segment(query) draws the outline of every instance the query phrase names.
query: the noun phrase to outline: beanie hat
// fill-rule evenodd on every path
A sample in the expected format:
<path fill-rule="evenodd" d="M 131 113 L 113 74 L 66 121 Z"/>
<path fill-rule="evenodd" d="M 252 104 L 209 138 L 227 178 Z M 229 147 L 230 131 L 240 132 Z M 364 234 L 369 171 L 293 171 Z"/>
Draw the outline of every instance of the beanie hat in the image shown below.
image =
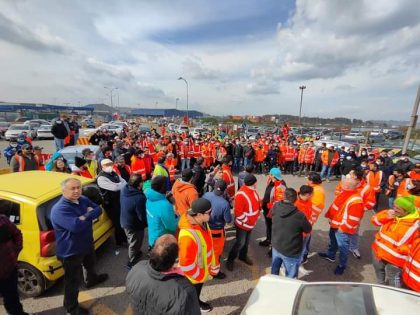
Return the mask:
<path fill-rule="evenodd" d="M 79 168 L 87 163 L 85 159 L 78 156 L 76 156 L 75 159 L 75 166 Z"/>
<path fill-rule="evenodd" d="M 165 176 L 158 175 L 158 176 L 153 177 L 151 181 L 151 188 L 156 191 L 161 193 L 165 193 L 166 191 L 166 183 L 167 181 Z"/>
<path fill-rule="evenodd" d="M 191 169 L 187 168 L 183 170 L 181 174 L 182 181 L 187 182 L 189 182 L 193 176 L 193 171 Z"/>
<path fill-rule="evenodd" d="M 270 171 L 270 175 L 274 177 L 279 180 L 283 179 L 282 178 L 281 170 L 278 168 L 272 168 Z"/>
<path fill-rule="evenodd" d="M 408 196 L 406 197 L 400 197 L 395 199 L 394 204 L 405 210 L 410 214 L 415 212 L 416 211 L 416 207 L 414 203 L 415 196 Z"/>
<path fill-rule="evenodd" d="M 257 182 L 257 178 L 252 174 L 247 174 L 244 179 L 244 184 L 247 186 L 251 186 Z"/>
<path fill-rule="evenodd" d="M 200 213 L 202 214 L 206 212 L 211 209 L 211 202 L 204 198 L 199 198 L 192 202 L 191 209 L 188 210 L 188 214 L 193 215 L 193 216 Z"/>

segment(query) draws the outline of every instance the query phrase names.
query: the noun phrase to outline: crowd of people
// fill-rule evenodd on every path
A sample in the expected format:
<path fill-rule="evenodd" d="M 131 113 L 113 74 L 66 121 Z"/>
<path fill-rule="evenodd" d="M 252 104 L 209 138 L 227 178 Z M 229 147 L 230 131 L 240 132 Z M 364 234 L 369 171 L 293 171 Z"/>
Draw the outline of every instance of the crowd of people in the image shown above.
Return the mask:
<path fill-rule="evenodd" d="M 17 151 L 10 157 L 11 170 L 15 172 L 42 169 L 49 171 L 64 172 L 95 179 L 100 191 L 99 202 L 113 223 L 115 230 L 115 255 L 126 243 L 128 248 L 127 275 L 127 291 L 136 314 L 197 314 L 210 311 L 212 306 L 200 298 L 203 284 L 211 279 L 224 279 L 227 275 L 222 269 L 221 258 L 225 245 L 225 229 L 229 226 L 235 228 L 236 236 L 228 252 L 225 268 L 229 271 L 234 271 L 236 258 L 249 266 L 255 263 L 247 253 L 252 232 L 262 213 L 266 228 L 266 238 L 258 243 L 268 248 L 267 254 L 272 258 L 271 274 L 279 274 L 283 265 L 286 277 L 297 278 L 300 266 L 307 262 L 313 227 L 323 212 L 330 223 L 329 243 L 325 252 L 318 252 L 319 256 L 331 262 L 338 260 L 334 273 L 339 276 L 346 271 L 349 253 L 360 259 L 358 230 L 366 211 L 374 210 L 371 223 L 380 227 L 372 244 L 374 269 L 379 283 L 420 291 L 420 247 L 419 243 L 420 219 L 420 164 L 412 164 L 406 154 L 396 158 L 391 151 L 369 152 L 365 149 L 327 147 L 325 143 L 316 148 L 313 142 L 295 136 L 286 128 L 279 134 L 265 134 L 252 141 L 243 136 L 231 137 L 210 134 L 195 138 L 185 133 L 169 133 L 164 129 L 144 134 L 128 124 L 120 134 L 98 129 L 88 140 L 101 148 L 99 156 L 89 149 L 85 149 L 70 168 L 60 153 L 53 154 L 49 160 L 41 159 L 43 153 L 29 143 L 20 144 L 18 150 L 12 141 L 10 146 Z M 89 268 L 87 283 L 94 285 L 106 280 L 107 275 L 97 275 L 91 265 L 94 253 L 91 245 L 92 220 L 101 213 L 99 205 L 81 195 L 81 186 L 76 176 L 63 183 L 63 198 L 53 207 L 52 218 L 57 240 L 57 256 L 62 261 L 66 273 L 64 305 L 69 314 L 85 314 L 77 301 L 79 278 L 74 276 L 81 267 Z M 323 181 L 329 181 L 334 176 L 338 178 L 334 201 L 326 208 Z M 284 174 L 306 177 L 307 182 L 296 189 L 288 186 Z M 257 189 L 257 174 L 266 174 L 266 180 L 264 194 L 260 195 Z M 86 240 L 86 248 L 72 252 L 72 244 Z M 148 241 L 148 253 L 143 253 L 141 249 L 146 232 Z M 380 200 L 388 200 L 385 209 L 380 211 Z M 63 218 L 72 219 L 72 226 Z"/>

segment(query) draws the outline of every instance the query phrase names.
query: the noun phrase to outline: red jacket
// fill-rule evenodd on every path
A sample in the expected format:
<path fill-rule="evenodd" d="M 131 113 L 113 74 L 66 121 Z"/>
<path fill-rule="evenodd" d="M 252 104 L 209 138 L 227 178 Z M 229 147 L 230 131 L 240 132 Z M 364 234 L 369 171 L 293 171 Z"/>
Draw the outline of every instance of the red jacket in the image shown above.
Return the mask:
<path fill-rule="evenodd" d="M 257 222 L 261 209 L 261 200 L 259 195 L 257 191 L 249 187 L 244 185 L 240 189 L 235 196 L 234 205 L 235 225 L 239 228 L 247 231 L 251 231 L 255 226 Z"/>
<path fill-rule="evenodd" d="M 235 183 L 234 178 L 232 174 L 231 170 L 229 166 L 225 164 L 222 165 L 223 176 L 223 180 L 226 184 L 227 186 L 227 190 L 226 188 L 227 193 L 230 198 L 233 198 L 235 194 Z"/>
<path fill-rule="evenodd" d="M 408 254 L 408 258 L 404 266 L 403 271 L 402 278 L 404 282 L 408 287 L 417 292 L 420 292 L 420 237 L 414 240 L 412 245 L 410 246 L 410 250 Z"/>

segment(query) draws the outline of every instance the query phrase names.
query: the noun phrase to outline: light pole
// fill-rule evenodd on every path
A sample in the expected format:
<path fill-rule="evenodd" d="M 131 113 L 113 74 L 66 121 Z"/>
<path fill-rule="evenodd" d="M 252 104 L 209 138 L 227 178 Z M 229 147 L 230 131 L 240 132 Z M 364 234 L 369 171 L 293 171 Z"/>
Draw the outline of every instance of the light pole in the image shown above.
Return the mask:
<path fill-rule="evenodd" d="M 300 107 L 299 114 L 299 120 L 300 132 L 301 137 L 302 135 L 302 130 L 301 117 L 302 109 L 303 93 L 304 89 L 306 89 L 306 86 L 302 85 L 303 86 L 299 86 L 299 88 L 301 91 Z"/>
<path fill-rule="evenodd" d="M 187 125 L 189 125 L 189 106 L 188 101 L 189 101 L 188 97 L 189 99 L 188 90 L 188 83 L 186 79 L 182 77 L 179 77 L 178 80 L 181 80 L 185 82 L 186 84 L 186 98 L 187 108 L 186 112 L 187 120 Z"/>
<path fill-rule="evenodd" d="M 112 108 L 113 106 L 113 92 L 114 90 L 118 90 L 118 87 L 108 87 L 104 86 L 104 88 L 108 90 L 110 94 L 110 104 Z"/>
<path fill-rule="evenodd" d="M 175 98 L 177 99 L 174 101 L 176 101 L 175 105 L 175 109 L 177 109 L 179 98 Z"/>

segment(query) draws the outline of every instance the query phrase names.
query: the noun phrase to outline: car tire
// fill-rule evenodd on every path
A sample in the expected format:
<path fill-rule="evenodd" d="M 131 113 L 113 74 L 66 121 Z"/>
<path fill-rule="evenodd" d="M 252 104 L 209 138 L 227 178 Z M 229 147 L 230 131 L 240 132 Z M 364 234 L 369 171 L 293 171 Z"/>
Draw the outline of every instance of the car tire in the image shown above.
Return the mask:
<path fill-rule="evenodd" d="M 46 280 L 42 273 L 37 269 L 29 264 L 23 262 L 19 262 L 17 267 L 18 273 L 18 291 L 23 295 L 27 297 L 36 297 L 40 295 L 45 291 L 46 287 Z"/>

